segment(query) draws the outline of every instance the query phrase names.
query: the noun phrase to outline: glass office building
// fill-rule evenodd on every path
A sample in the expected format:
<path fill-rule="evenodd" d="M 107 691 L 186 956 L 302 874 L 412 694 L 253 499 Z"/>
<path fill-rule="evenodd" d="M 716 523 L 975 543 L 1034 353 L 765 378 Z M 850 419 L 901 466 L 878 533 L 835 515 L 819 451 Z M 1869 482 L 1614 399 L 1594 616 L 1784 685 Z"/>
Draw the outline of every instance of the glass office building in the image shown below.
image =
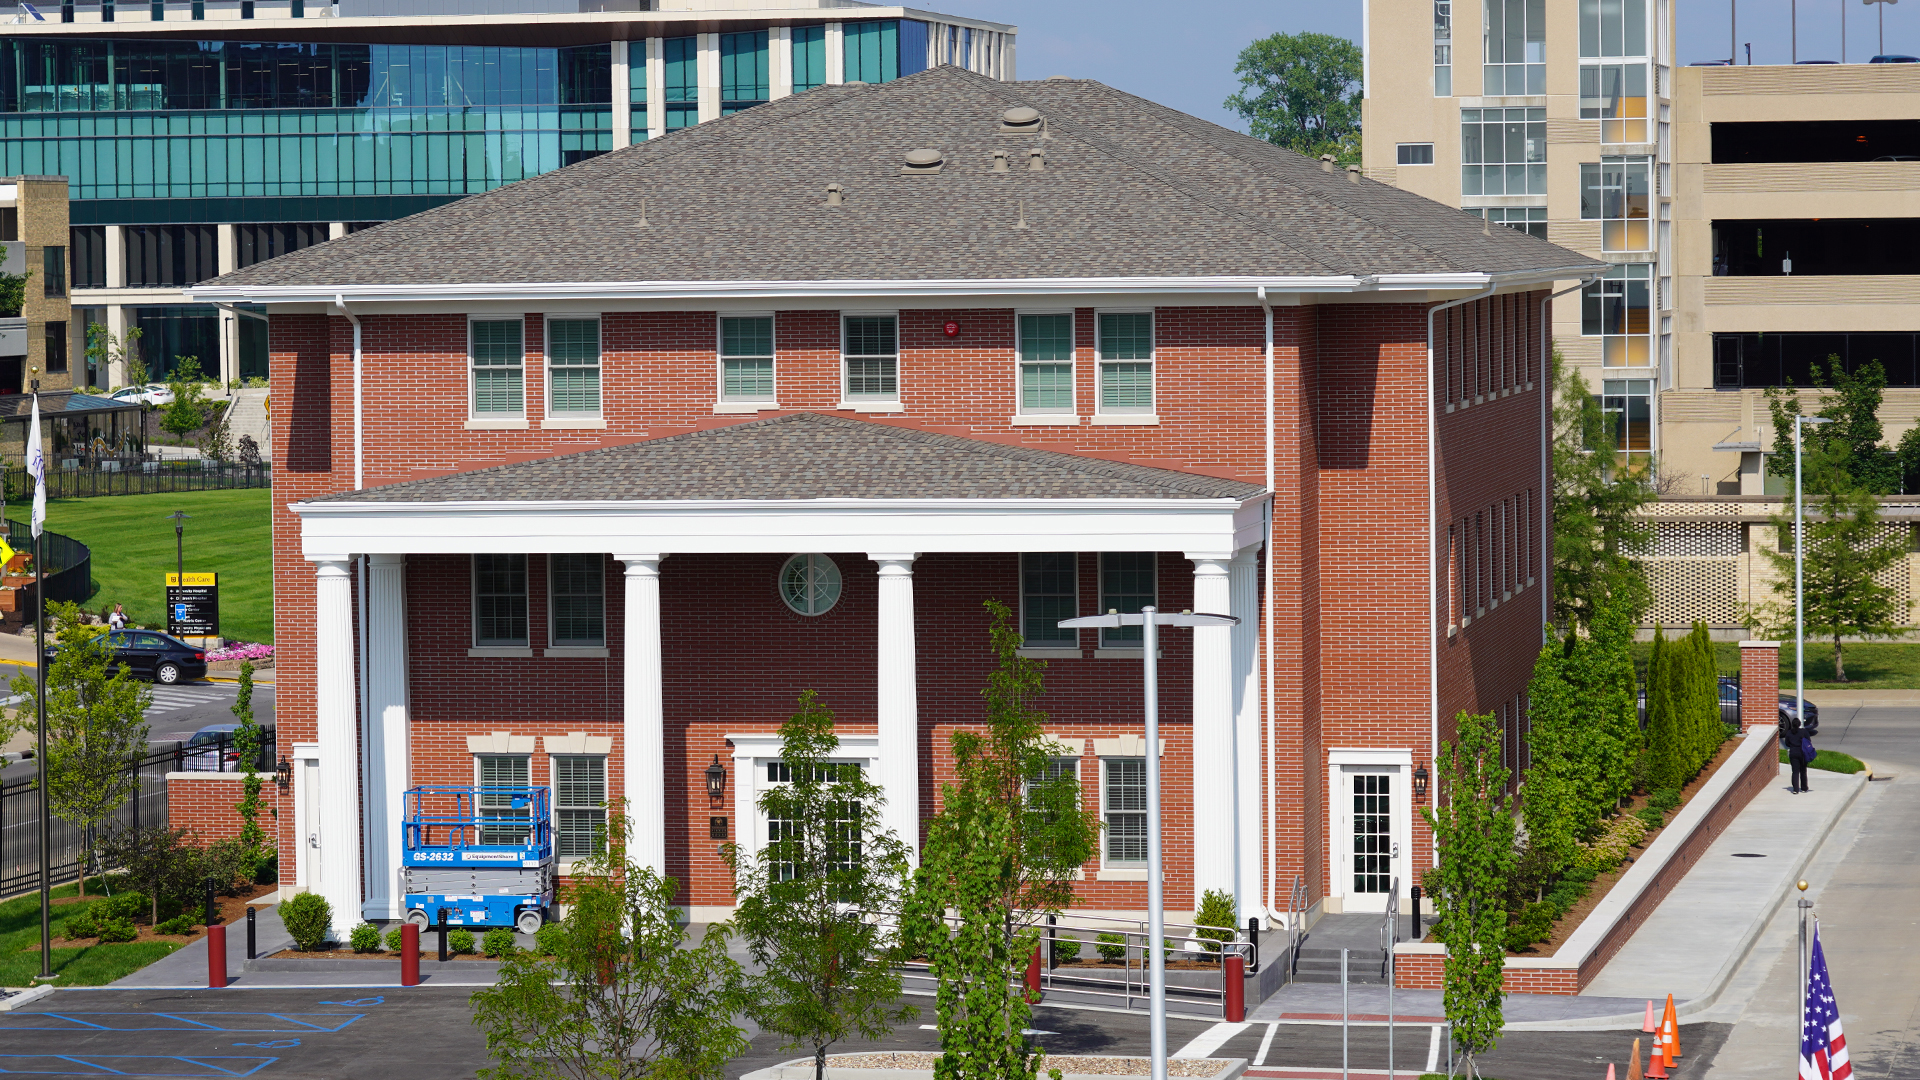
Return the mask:
<path fill-rule="evenodd" d="M 576 0 L 591 21 L 554 22 L 545 7 L 512 20 L 466 18 L 458 0 L 382 0 L 377 14 L 315 4 L 206 0 L 121 7 L 98 0 L 0 34 L 0 175 L 65 175 L 72 200 L 75 355 L 86 355 L 85 325 L 97 324 L 119 336 L 138 326 L 147 367 L 157 376 L 189 354 L 230 381 L 267 375 L 266 339 L 245 313 L 185 303 L 178 289 L 233 269 L 828 83 L 889 81 L 939 63 L 954 63 L 996 78 L 1013 77 L 1013 30 L 996 24 L 928 20 L 923 12 L 873 6 L 793 9 L 786 25 L 723 10 L 602 12 L 600 0 Z M 119 376 L 96 370 L 75 381 L 114 384 Z M 642 7 L 676 7 L 672 0 L 644 0 Z"/>

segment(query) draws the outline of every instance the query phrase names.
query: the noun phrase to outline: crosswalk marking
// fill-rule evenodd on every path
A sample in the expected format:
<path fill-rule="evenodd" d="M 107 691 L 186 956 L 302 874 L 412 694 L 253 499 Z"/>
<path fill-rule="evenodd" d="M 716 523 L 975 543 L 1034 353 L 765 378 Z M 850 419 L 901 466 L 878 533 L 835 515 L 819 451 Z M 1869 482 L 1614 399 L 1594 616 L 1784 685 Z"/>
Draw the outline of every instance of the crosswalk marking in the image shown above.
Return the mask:
<path fill-rule="evenodd" d="M 166 687 L 156 686 L 151 691 L 152 703 L 146 714 L 151 716 L 198 706 L 221 700 L 229 694 L 221 687 Z"/>
<path fill-rule="evenodd" d="M 1277 1021 L 1269 1024 L 1259 1048 L 1257 1056 L 1253 1064 L 1257 1066 L 1264 1065 L 1279 1025 Z"/>
<path fill-rule="evenodd" d="M 1175 1058 L 1202 1058 L 1209 1057 L 1232 1038 L 1251 1025 L 1245 1022 L 1234 1023 L 1221 1022 L 1208 1029 L 1171 1056 Z"/>
<path fill-rule="evenodd" d="M 1424 1072 L 1431 1073 L 1437 1072 L 1442 1033 L 1442 1025 L 1435 1024 L 1431 1028 L 1429 1051 Z"/>

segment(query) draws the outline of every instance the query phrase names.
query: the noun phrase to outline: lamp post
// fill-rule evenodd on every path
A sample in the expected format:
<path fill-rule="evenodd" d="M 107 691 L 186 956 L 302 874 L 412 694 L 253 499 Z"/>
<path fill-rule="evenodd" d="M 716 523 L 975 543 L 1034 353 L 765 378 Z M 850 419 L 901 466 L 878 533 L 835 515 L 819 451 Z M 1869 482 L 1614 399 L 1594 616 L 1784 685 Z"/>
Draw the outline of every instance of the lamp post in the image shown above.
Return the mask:
<path fill-rule="evenodd" d="M 176 585 L 184 585 L 183 552 L 183 538 L 184 522 L 192 516 L 177 510 L 174 514 L 168 515 L 166 519 L 175 521 L 176 541 Z"/>
<path fill-rule="evenodd" d="M 1803 426 L 1831 423 L 1831 418 L 1806 416 L 1796 413 L 1794 431 L 1795 475 L 1794 547 L 1795 553 L 1795 660 L 1796 672 L 1794 716 L 1797 722 L 1804 716 L 1804 593 L 1803 589 L 1804 541 L 1802 477 Z"/>
<path fill-rule="evenodd" d="M 1167 1080 L 1166 989 L 1165 969 L 1162 852 L 1160 829 L 1160 764 L 1157 707 L 1157 672 L 1158 626 L 1229 627 L 1241 621 L 1236 616 L 1185 612 L 1171 615 L 1146 605 L 1137 615 L 1116 612 L 1059 621 L 1060 628 L 1112 628 L 1141 625 L 1143 641 L 1146 780 L 1148 919 L 1147 953 L 1150 976 L 1150 1058 L 1151 1080 Z"/>
<path fill-rule="evenodd" d="M 1896 0 L 1861 0 L 1865 4 L 1877 5 L 1878 22 L 1878 54 L 1885 54 L 1884 33 L 1884 18 L 1885 4 L 1898 2 Z"/>

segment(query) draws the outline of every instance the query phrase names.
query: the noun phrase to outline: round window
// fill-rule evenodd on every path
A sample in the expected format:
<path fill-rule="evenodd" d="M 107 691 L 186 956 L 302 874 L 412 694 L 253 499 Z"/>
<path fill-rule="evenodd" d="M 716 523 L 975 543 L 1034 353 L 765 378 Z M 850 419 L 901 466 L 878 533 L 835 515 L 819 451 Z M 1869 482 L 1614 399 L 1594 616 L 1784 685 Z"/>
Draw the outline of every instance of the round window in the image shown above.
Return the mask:
<path fill-rule="evenodd" d="M 782 599 L 796 613 L 813 616 L 825 613 L 836 604 L 841 592 L 841 576 L 832 559 L 823 554 L 799 554 L 790 558 L 781 569 L 779 583 Z"/>

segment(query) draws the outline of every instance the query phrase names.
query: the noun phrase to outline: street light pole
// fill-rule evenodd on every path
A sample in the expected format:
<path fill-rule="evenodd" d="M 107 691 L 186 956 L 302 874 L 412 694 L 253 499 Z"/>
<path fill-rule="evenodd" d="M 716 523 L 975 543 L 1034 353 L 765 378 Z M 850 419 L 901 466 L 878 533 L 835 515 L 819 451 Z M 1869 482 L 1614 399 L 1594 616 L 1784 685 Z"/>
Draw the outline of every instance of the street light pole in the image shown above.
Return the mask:
<path fill-rule="evenodd" d="M 1832 422 L 1830 418 L 1808 416 L 1796 414 L 1794 430 L 1795 476 L 1794 546 L 1795 554 L 1795 654 L 1796 671 L 1795 720 L 1800 721 L 1804 715 L 1804 593 L 1803 589 L 1804 545 L 1802 474 L 1802 434 L 1805 424 L 1819 425 Z"/>
<path fill-rule="evenodd" d="M 1149 975 L 1150 1033 L 1150 1080 L 1167 1080 L 1166 985 L 1164 938 L 1164 898 L 1161 830 L 1159 730 L 1157 712 L 1157 659 L 1159 626 L 1228 627 L 1239 623 L 1237 616 L 1185 613 L 1175 614 L 1159 613 L 1154 606 L 1144 606 L 1137 615 L 1110 611 L 1106 614 L 1059 621 L 1060 628 L 1114 628 L 1133 625 L 1142 626 L 1144 681 L 1146 779 L 1148 918 L 1147 952 Z"/>

